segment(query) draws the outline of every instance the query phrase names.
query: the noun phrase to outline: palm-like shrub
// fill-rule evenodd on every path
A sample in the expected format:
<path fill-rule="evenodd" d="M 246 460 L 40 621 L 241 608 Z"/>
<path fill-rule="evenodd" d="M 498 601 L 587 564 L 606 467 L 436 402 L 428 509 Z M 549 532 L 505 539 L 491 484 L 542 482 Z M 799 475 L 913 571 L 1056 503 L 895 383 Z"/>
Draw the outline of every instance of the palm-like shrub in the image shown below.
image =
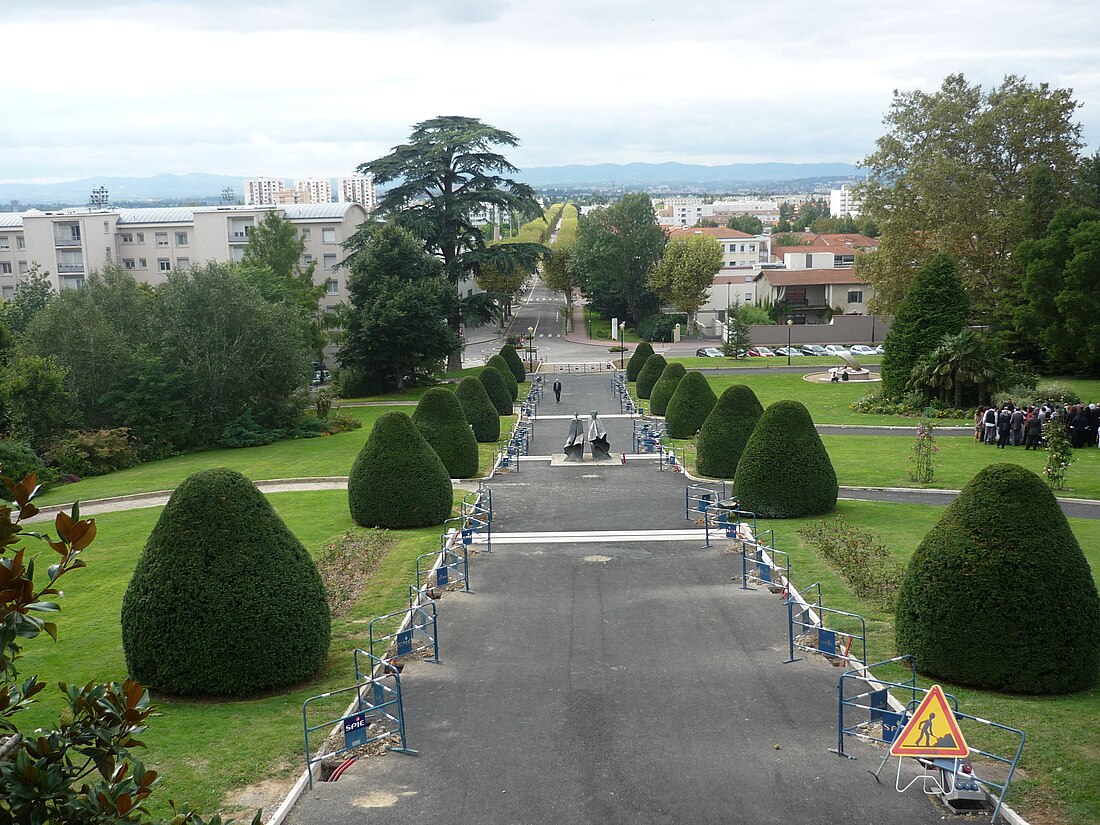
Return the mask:
<path fill-rule="evenodd" d="M 735 384 L 728 387 L 722 394 L 700 430 L 697 443 L 697 472 L 709 477 L 730 479 L 734 478 L 739 461 L 751 434 L 763 412 L 763 408 L 755 394 L 748 386 Z"/>
<path fill-rule="evenodd" d="M 1036 474 L 1016 464 L 996 464 L 980 470 L 919 544 L 905 571 L 897 602 L 896 637 L 899 650 L 913 654 L 921 671 L 962 685 L 1020 693 L 1064 693 L 1088 688 L 1096 682 L 1100 665 L 1100 598 L 1087 561 L 1053 494 Z"/>
<path fill-rule="evenodd" d="M 636 384 L 636 395 L 642 399 L 649 399 L 654 386 L 667 366 L 667 362 L 664 357 L 658 354 L 653 354 L 647 359 L 638 376 Z"/>
<path fill-rule="evenodd" d="M 640 373 L 646 361 L 654 354 L 654 350 L 649 342 L 642 342 L 637 347 L 629 359 L 626 366 L 626 377 L 627 381 L 637 381 Z"/>
<path fill-rule="evenodd" d="M 477 377 L 484 387 L 498 414 L 504 416 L 513 414 L 513 406 L 511 394 L 499 370 L 492 366 L 486 366 L 479 373 Z"/>
<path fill-rule="evenodd" d="M 513 402 L 518 399 L 518 384 L 513 374 L 510 366 L 504 358 L 498 354 L 493 356 L 486 362 L 487 366 L 493 367 L 500 373 L 505 385 L 508 390 L 510 398 Z"/>
<path fill-rule="evenodd" d="M 442 387 L 434 387 L 427 390 L 419 402 L 412 416 L 412 422 L 441 459 L 451 478 L 470 478 L 478 474 L 479 454 L 476 438 L 463 412 L 462 406 L 454 392 Z"/>
<path fill-rule="evenodd" d="M 513 375 L 518 383 L 522 382 L 526 380 L 526 371 L 522 360 L 514 346 L 510 344 L 506 344 L 500 349 L 500 354 L 510 368 Z"/>
<path fill-rule="evenodd" d="M 834 510 L 838 494 L 838 483 L 834 468 L 806 407 L 798 401 L 788 400 L 773 403 L 761 415 L 741 455 L 734 478 L 734 489 L 743 509 L 767 518 L 795 518 L 828 513 Z"/>
<path fill-rule="evenodd" d="M 453 496 L 449 473 L 440 458 L 406 414 L 394 411 L 378 418 L 367 441 L 358 455 L 349 474 L 348 487 L 349 506 L 353 520 L 361 526 L 392 528 L 408 528 L 441 524 L 451 513 Z"/>
<path fill-rule="evenodd" d="M 666 366 L 657 382 L 653 386 L 650 396 L 650 410 L 652 414 L 661 416 L 665 415 L 668 404 L 677 386 L 686 373 L 686 368 L 677 361 Z"/>
<path fill-rule="evenodd" d="M 678 383 L 665 411 L 666 429 L 672 438 L 693 438 L 717 403 L 717 397 L 711 388 L 706 378 L 699 371 L 690 371 Z"/>
<path fill-rule="evenodd" d="M 482 382 L 475 377 L 466 377 L 460 381 L 455 391 L 455 395 L 462 407 L 463 412 L 473 431 L 476 441 L 484 443 L 496 442 L 500 436 L 500 417 Z"/>
<path fill-rule="evenodd" d="M 121 612 L 122 643 L 130 676 L 155 689 L 175 695 L 244 696 L 300 683 L 317 673 L 325 664 L 330 638 L 330 616 L 324 587 L 312 558 L 264 497 L 246 477 L 230 469 L 220 468 L 193 473 L 174 491 L 147 542 L 124 595 Z"/>

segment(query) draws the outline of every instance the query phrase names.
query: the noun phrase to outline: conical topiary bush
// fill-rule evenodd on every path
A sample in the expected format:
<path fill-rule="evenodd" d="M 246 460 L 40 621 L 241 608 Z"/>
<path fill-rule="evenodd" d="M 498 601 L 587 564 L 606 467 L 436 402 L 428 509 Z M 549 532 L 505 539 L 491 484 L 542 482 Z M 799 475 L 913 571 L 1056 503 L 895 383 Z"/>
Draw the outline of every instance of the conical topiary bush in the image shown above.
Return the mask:
<path fill-rule="evenodd" d="M 124 595 L 121 611 L 121 635 L 128 670 L 133 679 L 164 693 L 194 696 L 245 696 L 301 683 L 324 668 L 330 640 L 330 616 L 325 590 L 316 566 L 305 549 L 250 480 L 236 471 L 220 468 L 194 473 L 176 488 L 149 537 Z"/>
<path fill-rule="evenodd" d="M 460 402 L 454 392 L 442 387 L 434 387 L 427 390 L 420 400 L 412 417 L 412 422 L 441 459 L 451 478 L 471 478 L 478 473 L 479 453 L 476 438 L 465 416 Z"/>
<path fill-rule="evenodd" d="M 665 412 L 666 430 L 672 438 L 691 438 L 695 436 L 716 404 L 718 399 L 704 375 L 697 371 L 690 371 L 678 383 Z"/>
<path fill-rule="evenodd" d="M 499 370 L 492 366 L 486 366 L 479 373 L 477 377 L 483 385 L 498 414 L 503 416 L 512 414 L 513 407 L 511 394 Z"/>
<path fill-rule="evenodd" d="M 500 350 L 500 354 L 510 368 L 518 384 L 526 380 L 526 371 L 522 360 L 513 345 L 509 344 L 505 344 Z"/>
<path fill-rule="evenodd" d="M 794 518 L 829 513 L 835 509 L 838 492 L 837 477 L 828 454 L 814 426 L 813 420 L 805 406 L 796 400 L 775 402 L 767 408 L 758 421 L 741 455 L 734 478 L 734 491 L 743 509 L 766 518 Z"/>
<path fill-rule="evenodd" d="M 1017 464 L 995 464 L 978 472 L 920 543 L 906 568 L 897 600 L 896 637 L 899 650 L 914 655 L 920 671 L 962 685 L 1020 693 L 1068 693 L 1095 685 L 1100 669 L 1100 598 L 1087 560 L 1052 492 L 1036 474 Z"/>
<path fill-rule="evenodd" d="M 658 380 L 654 385 L 650 394 L 650 412 L 654 415 L 664 416 L 668 403 L 680 381 L 687 372 L 685 367 L 677 362 L 667 364 Z"/>
<path fill-rule="evenodd" d="M 748 386 L 735 384 L 726 388 L 700 430 L 697 442 L 697 469 L 700 474 L 713 478 L 734 479 L 741 455 L 758 420 L 763 413 L 763 408 L 753 391 Z"/>
<path fill-rule="evenodd" d="M 511 402 L 518 400 L 518 384 L 507 362 L 498 354 L 491 357 L 486 363 L 487 366 L 495 368 L 500 374 L 508 391 Z"/>
<path fill-rule="evenodd" d="M 630 357 L 627 363 L 625 372 L 627 381 L 637 381 L 640 373 L 646 361 L 654 354 L 654 350 L 649 342 L 642 342 L 637 347 L 634 352 Z"/>
<path fill-rule="evenodd" d="M 642 399 L 650 399 L 652 389 L 660 377 L 667 365 L 665 358 L 658 354 L 654 354 L 647 359 L 638 376 L 636 384 L 636 395 Z"/>
<path fill-rule="evenodd" d="M 455 391 L 455 395 L 461 405 L 466 418 L 472 428 L 476 440 L 483 443 L 496 442 L 500 436 L 500 416 L 488 395 L 482 382 L 475 377 L 466 377 L 460 381 Z"/>
<path fill-rule="evenodd" d="M 453 496 L 449 473 L 441 460 L 406 414 L 394 411 L 378 418 L 367 441 L 356 458 L 348 478 L 348 500 L 353 521 L 362 526 L 393 528 L 409 528 L 441 524 L 451 513 Z"/>

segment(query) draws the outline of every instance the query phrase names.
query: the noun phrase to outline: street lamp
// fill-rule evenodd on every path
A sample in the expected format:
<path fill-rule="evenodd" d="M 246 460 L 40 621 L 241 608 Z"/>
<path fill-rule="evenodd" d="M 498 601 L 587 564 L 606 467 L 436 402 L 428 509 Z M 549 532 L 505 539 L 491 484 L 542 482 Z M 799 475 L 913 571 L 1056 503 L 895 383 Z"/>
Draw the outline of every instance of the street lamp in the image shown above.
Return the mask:
<path fill-rule="evenodd" d="M 534 372 L 534 367 L 533 363 L 534 357 L 533 339 L 534 331 L 534 327 L 528 327 L 528 344 L 529 366 L 529 371 Z"/>
<path fill-rule="evenodd" d="M 621 321 L 619 325 L 620 361 L 620 370 L 624 370 L 625 344 L 625 321 Z"/>
<path fill-rule="evenodd" d="M 791 366 L 791 331 L 793 324 L 793 319 L 788 318 L 786 322 L 788 329 L 788 335 L 787 356 L 788 366 Z"/>

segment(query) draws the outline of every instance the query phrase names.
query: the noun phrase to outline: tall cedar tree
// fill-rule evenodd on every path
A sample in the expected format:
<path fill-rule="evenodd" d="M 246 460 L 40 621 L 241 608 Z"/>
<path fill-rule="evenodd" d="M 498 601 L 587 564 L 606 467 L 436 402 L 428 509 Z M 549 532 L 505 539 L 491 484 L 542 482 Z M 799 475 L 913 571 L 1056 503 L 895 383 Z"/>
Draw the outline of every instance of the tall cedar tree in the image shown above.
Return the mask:
<path fill-rule="evenodd" d="M 488 245 L 479 227 L 474 225 L 473 218 L 490 207 L 523 218 L 542 214 L 531 187 L 507 177 L 520 171 L 493 149 L 499 146 L 516 147 L 518 143 L 516 136 L 471 117 L 441 116 L 415 124 L 408 143 L 394 147 L 389 154 L 358 166 L 358 172 L 373 175 L 376 184 L 393 184 L 379 199 L 378 212 L 397 221 L 421 241 L 426 251 L 442 259 L 445 276 L 458 297 L 457 285 L 477 277 L 482 266 L 491 266 L 500 271 L 509 271 L 517 265 L 531 272 L 545 249 L 541 244 L 520 243 Z M 488 321 L 494 313 L 485 296 L 456 300 L 446 318 L 457 336 L 465 314 L 470 320 Z M 371 228 L 366 223 L 351 241 L 352 249 L 363 244 Z M 460 350 L 449 354 L 448 370 L 462 368 Z"/>

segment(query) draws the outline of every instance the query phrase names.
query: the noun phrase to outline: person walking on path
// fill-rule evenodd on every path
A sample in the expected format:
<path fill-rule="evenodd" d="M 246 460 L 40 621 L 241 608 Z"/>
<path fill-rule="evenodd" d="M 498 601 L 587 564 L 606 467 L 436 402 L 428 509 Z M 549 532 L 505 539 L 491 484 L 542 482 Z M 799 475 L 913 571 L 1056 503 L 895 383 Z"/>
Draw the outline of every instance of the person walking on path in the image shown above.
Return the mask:
<path fill-rule="evenodd" d="M 552 388 L 555 396 L 556 403 L 560 403 L 560 399 L 562 390 L 562 385 L 560 379 L 556 379 L 554 383 Z"/>

